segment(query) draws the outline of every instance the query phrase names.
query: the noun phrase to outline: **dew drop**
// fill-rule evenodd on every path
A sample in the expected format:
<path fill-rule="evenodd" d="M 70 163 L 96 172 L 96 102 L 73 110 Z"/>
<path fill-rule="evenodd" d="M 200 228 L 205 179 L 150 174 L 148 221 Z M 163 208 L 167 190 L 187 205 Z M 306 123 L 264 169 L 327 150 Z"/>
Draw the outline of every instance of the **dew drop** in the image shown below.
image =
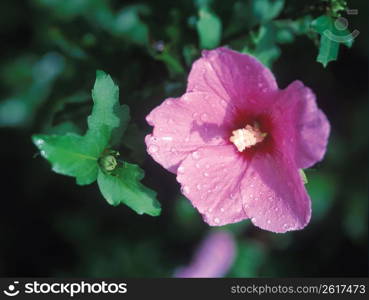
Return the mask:
<path fill-rule="evenodd" d="M 159 150 L 158 146 L 154 145 L 151 145 L 148 149 L 150 153 L 155 153 Z"/>
<path fill-rule="evenodd" d="M 209 173 L 206 172 L 202 175 L 204 175 L 204 177 L 209 177 Z"/>
<path fill-rule="evenodd" d="M 221 223 L 220 222 L 220 219 L 218 218 L 214 218 L 214 222 L 217 224 Z"/>
<path fill-rule="evenodd" d="M 205 122 L 206 121 L 208 120 L 208 115 L 205 113 L 203 113 L 200 118 L 201 120 Z"/>
<path fill-rule="evenodd" d="M 255 216 L 254 218 L 253 216 L 251 219 L 252 222 L 255 222 L 256 220 Z"/>
<path fill-rule="evenodd" d="M 209 208 L 208 211 L 210 213 L 214 210 L 211 208 Z"/>
<path fill-rule="evenodd" d="M 192 116 L 195 120 L 196 119 L 198 115 L 199 114 L 195 112 L 195 113 L 192 114 Z"/>
<path fill-rule="evenodd" d="M 46 152 L 44 150 L 40 150 L 42 151 L 40 152 L 42 156 L 46 156 Z"/>
<path fill-rule="evenodd" d="M 189 193 L 190 192 L 190 188 L 187 186 L 183 186 L 182 189 L 183 194 L 185 194 L 185 195 Z"/>
<path fill-rule="evenodd" d="M 225 100 L 221 100 L 221 104 L 224 108 L 225 107 L 227 106 L 227 102 Z"/>
<path fill-rule="evenodd" d="M 180 166 L 178 169 L 178 173 L 179 173 L 183 174 L 185 169 L 183 166 Z"/>
<path fill-rule="evenodd" d="M 224 212 L 224 208 L 220 208 L 220 211 L 223 212 Z"/>
<path fill-rule="evenodd" d="M 197 169 L 201 168 L 201 165 L 199 163 L 197 163 L 195 164 L 196 168 L 199 168 Z"/>
<path fill-rule="evenodd" d="M 37 147 L 38 146 L 42 146 L 44 143 L 44 141 L 40 139 L 37 139 L 36 142 Z"/>
<path fill-rule="evenodd" d="M 267 220 L 267 224 L 271 224 L 271 220 Z"/>
<path fill-rule="evenodd" d="M 192 157 L 195 159 L 199 159 L 200 157 L 200 155 L 198 151 L 196 151 L 192 153 Z"/>
<path fill-rule="evenodd" d="M 196 188 L 198 189 L 196 190 L 201 190 L 202 187 L 201 184 L 197 184 Z"/>

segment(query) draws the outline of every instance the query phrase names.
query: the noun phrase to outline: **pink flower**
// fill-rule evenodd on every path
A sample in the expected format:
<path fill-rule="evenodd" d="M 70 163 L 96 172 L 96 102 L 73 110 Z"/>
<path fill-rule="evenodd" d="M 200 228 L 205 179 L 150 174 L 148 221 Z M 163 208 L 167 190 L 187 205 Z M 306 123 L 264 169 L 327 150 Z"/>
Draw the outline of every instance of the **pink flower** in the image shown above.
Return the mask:
<path fill-rule="evenodd" d="M 183 193 L 198 210 L 209 225 L 223 225 L 240 221 L 249 217 L 253 224 L 263 229 L 275 232 L 283 232 L 300 229 L 306 226 L 311 217 L 311 203 L 298 170 L 310 167 L 323 158 L 326 149 L 330 128 L 328 120 L 322 111 L 318 109 L 313 92 L 298 81 L 291 83 L 286 89 L 280 90 L 272 73 L 253 57 L 235 52 L 226 48 L 219 48 L 211 51 L 204 51 L 201 58 L 194 63 L 188 79 L 187 91 L 182 97 L 175 99 L 171 98 L 167 99 L 147 116 L 148 123 L 154 127 L 153 133 L 147 136 L 145 140 L 149 154 L 163 167 L 176 174 Z"/>
<path fill-rule="evenodd" d="M 226 231 L 220 231 L 220 230 L 211 233 L 201 242 L 189 266 L 179 269 L 175 272 L 174 277 L 185 278 L 208 278 L 223 277 L 231 267 L 235 257 L 235 243 L 231 234 Z"/>

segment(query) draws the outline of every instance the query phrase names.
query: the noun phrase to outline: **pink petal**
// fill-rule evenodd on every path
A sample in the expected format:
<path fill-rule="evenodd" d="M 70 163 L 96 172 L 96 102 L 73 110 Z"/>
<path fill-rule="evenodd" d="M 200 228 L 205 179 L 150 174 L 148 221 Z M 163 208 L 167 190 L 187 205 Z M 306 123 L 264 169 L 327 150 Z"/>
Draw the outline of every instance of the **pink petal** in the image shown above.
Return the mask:
<path fill-rule="evenodd" d="M 165 168 L 172 172 L 176 172 L 179 164 L 187 157 L 187 155 L 200 147 L 208 145 L 220 145 L 228 143 L 228 138 L 232 117 L 231 118 L 232 111 L 227 108 L 227 104 L 222 102 L 217 96 L 202 92 L 185 93 L 181 98 L 176 99 L 170 98 L 166 100 L 159 106 L 154 109 L 146 118 L 149 124 L 154 126 L 153 134 L 146 136 L 145 140 L 149 154 L 160 164 Z"/>
<path fill-rule="evenodd" d="M 298 168 L 306 168 L 310 167 L 322 159 L 326 151 L 330 129 L 329 123 L 325 115 L 317 106 L 315 96 L 313 92 L 299 81 L 295 81 L 289 85 L 286 89 L 280 92 L 280 96 L 276 106 L 280 106 L 281 111 L 279 125 L 285 125 L 288 118 L 291 121 L 290 126 L 294 133 L 290 133 L 291 141 L 295 148 L 295 159 Z M 282 133 L 286 138 L 286 125 Z"/>
<path fill-rule="evenodd" d="M 247 162 L 238 153 L 233 145 L 226 145 L 222 146 L 208 147 L 201 148 L 189 155 L 181 164 L 178 170 L 177 177 L 177 181 L 181 184 L 183 193 L 187 197 L 203 216 L 204 220 L 210 225 L 217 226 L 234 223 L 247 218 L 242 206 L 240 191 L 240 185 L 246 169 Z"/>
<path fill-rule="evenodd" d="M 246 214 L 250 217 L 253 224 L 263 229 L 279 233 L 288 231 L 301 229 L 306 226 L 310 219 L 311 213 L 311 208 L 310 199 L 305 189 L 303 182 L 292 158 L 290 158 L 284 153 L 279 152 L 272 154 L 255 155 L 247 169 L 246 174 L 241 184 L 241 190 L 244 207 Z"/>
<path fill-rule="evenodd" d="M 256 59 L 249 55 L 239 53 L 226 48 L 219 48 L 210 51 L 204 50 L 202 53 L 202 58 L 198 59 L 193 65 L 190 73 L 188 79 L 187 91 L 201 91 L 215 94 L 220 98 L 226 100 L 231 104 L 243 108 L 248 108 L 251 102 L 254 107 L 260 101 L 263 94 L 267 94 L 278 89 L 277 84 L 273 75 L 268 68 L 263 65 Z"/>
<path fill-rule="evenodd" d="M 186 278 L 213 278 L 222 277 L 227 273 L 233 262 L 235 257 L 235 242 L 233 237 L 229 232 L 220 230 L 218 231 L 214 231 L 207 235 L 205 239 L 200 244 L 189 266 L 177 270 L 173 277 Z"/>

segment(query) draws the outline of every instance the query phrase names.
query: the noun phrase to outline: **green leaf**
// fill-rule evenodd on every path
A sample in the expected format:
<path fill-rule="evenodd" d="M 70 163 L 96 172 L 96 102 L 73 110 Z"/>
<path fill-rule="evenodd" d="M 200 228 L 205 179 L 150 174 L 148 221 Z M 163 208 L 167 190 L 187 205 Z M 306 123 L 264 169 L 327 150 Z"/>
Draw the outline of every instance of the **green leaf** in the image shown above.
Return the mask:
<path fill-rule="evenodd" d="M 119 35 L 122 35 L 130 41 L 139 45 L 143 45 L 144 46 L 149 44 L 149 27 L 144 23 L 140 20 L 139 12 L 147 13 L 147 6 L 132 5 L 125 8 L 118 12 L 117 16 L 113 24 L 114 32 Z"/>
<path fill-rule="evenodd" d="M 237 246 L 237 255 L 228 275 L 230 277 L 241 277 L 245 278 L 252 277 L 257 277 L 259 274 L 259 270 L 265 259 L 266 254 L 265 251 L 261 245 L 251 240 L 248 243 L 244 242 L 239 242 Z"/>
<path fill-rule="evenodd" d="M 140 181 L 144 176 L 144 172 L 136 165 L 124 162 L 122 166 L 117 167 L 111 174 L 109 174 L 99 169 L 97 181 L 102 194 L 108 203 L 115 206 L 124 203 L 139 214 L 145 213 L 154 216 L 158 216 L 161 211 L 160 205 L 157 201 L 155 192 L 141 184 Z"/>
<path fill-rule="evenodd" d="M 324 15 L 319 17 L 312 22 L 312 28 L 321 35 L 319 50 L 317 61 L 323 64 L 324 67 L 326 67 L 330 61 L 333 61 L 337 59 L 339 50 L 339 44 L 341 43 L 347 46 L 347 47 L 351 47 L 354 39 L 354 36 L 346 29 L 344 29 L 344 24 L 340 23 L 340 19 L 335 20 L 329 16 Z"/>
<path fill-rule="evenodd" d="M 97 160 L 105 145 L 97 142 L 100 140 L 91 136 L 87 137 L 83 137 L 75 134 L 67 134 L 65 135 L 34 135 L 32 139 L 34 143 L 41 151 L 41 155 L 51 163 L 53 171 L 60 174 L 76 177 L 77 184 L 82 185 L 90 184 L 96 180 L 98 167 Z"/>
<path fill-rule="evenodd" d="M 276 17 L 280 13 L 283 8 L 284 4 L 284 0 L 254 0 L 252 1 L 251 2 L 251 7 L 252 15 L 256 18 L 258 23 L 265 23 L 271 20 Z"/>
<path fill-rule="evenodd" d="M 272 24 L 268 24 L 266 25 L 262 25 L 259 30 L 257 34 L 253 36 L 253 44 L 256 45 L 252 48 L 245 47 L 242 52 L 251 54 L 256 57 L 264 64 L 269 67 L 271 67 L 274 61 L 279 57 L 281 52 L 276 42 L 276 27 Z"/>
<path fill-rule="evenodd" d="M 95 134 L 101 131 L 102 126 L 107 126 L 109 130 L 105 133 L 112 137 L 111 145 L 113 145 L 117 143 L 124 132 L 129 121 L 129 110 L 128 106 L 119 104 L 119 89 L 112 80 L 111 77 L 102 71 L 97 71 L 95 84 L 92 92 L 92 96 L 94 103 L 92 113 L 88 118 L 88 123 L 89 131 L 91 131 Z"/>
<path fill-rule="evenodd" d="M 41 155 L 51 163 L 54 171 L 61 174 L 76 177 L 77 184 L 83 185 L 91 183 L 97 179 L 98 160 L 104 150 L 107 148 L 114 137 L 119 137 L 123 132 L 127 124 L 129 118 L 128 107 L 119 105 L 118 92 L 118 87 L 115 85 L 110 76 L 99 70 L 92 93 L 94 104 L 91 115 L 88 118 L 88 130 L 84 136 L 68 133 L 64 135 L 34 135 L 32 140 L 41 151 Z"/>
<path fill-rule="evenodd" d="M 207 8 L 205 7 L 199 9 L 199 19 L 196 25 L 199 37 L 200 43 L 200 47 L 203 49 L 211 49 L 216 47 L 219 45 L 221 38 L 222 25 L 221 21 L 217 15 L 216 15 Z"/>

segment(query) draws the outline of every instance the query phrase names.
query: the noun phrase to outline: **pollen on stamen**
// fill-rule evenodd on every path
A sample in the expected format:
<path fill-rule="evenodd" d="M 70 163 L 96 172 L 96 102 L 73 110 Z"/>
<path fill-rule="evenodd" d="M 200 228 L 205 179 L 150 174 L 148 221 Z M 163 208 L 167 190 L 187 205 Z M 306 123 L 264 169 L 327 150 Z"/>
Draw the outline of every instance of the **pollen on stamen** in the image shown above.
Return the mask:
<path fill-rule="evenodd" d="M 238 129 L 233 131 L 230 140 L 236 147 L 239 152 L 243 151 L 247 148 L 249 148 L 263 141 L 267 134 L 268 133 L 262 133 L 259 128 L 259 127 L 256 123 L 255 126 L 248 125 L 247 124 L 245 128 Z"/>

